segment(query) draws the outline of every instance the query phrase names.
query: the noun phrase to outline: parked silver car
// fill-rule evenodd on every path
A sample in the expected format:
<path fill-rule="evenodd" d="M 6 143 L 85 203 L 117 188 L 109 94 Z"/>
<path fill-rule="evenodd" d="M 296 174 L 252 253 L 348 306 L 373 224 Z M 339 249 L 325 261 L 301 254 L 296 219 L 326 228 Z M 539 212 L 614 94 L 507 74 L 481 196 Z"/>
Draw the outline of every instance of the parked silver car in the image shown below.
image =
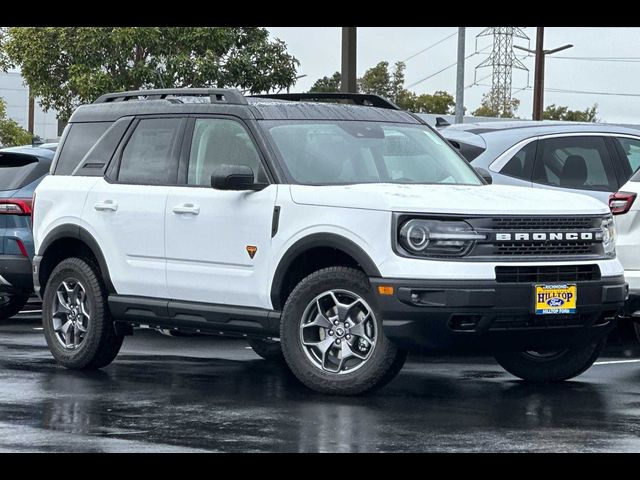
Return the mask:
<path fill-rule="evenodd" d="M 485 169 L 490 173 L 494 183 L 561 190 L 586 194 L 607 203 L 610 195 L 624 185 L 640 166 L 640 128 L 602 124 L 543 121 L 497 122 L 470 123 L 445 126 L 439 129 L 440 133 L 449 140 L 476 169 Z"/>

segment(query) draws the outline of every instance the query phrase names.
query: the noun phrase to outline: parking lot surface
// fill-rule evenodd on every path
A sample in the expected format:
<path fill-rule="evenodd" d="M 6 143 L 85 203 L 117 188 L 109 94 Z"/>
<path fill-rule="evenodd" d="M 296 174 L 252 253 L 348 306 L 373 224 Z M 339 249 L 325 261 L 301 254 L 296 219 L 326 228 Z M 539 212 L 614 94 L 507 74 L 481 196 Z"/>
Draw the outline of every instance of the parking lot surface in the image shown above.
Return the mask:
<path fill-rule="evenodd" d="M 640 451 L 640 349 L 633 340 L 614 343 L 594 367 L 573 381 L 551 385 L 527 385 L 503 371 L 490 357 L 411 357 L 400 375 L 384 389 L 364 397 L 344 398 L 318 395 L 301 386 L 284 366 L 262 360 L 254 354 L 244 341 L 209 337 L 183 339 L 164 337 L 153 331 L 141 331 L 126 339 L 121 354 L 111 366 L 99 372 L 72 372 L 57 366 L 48 352 L 40 326 L 39 313 L 24 314 L 0 325 L 0 452 L 245 452 L 504 451 Z"/>

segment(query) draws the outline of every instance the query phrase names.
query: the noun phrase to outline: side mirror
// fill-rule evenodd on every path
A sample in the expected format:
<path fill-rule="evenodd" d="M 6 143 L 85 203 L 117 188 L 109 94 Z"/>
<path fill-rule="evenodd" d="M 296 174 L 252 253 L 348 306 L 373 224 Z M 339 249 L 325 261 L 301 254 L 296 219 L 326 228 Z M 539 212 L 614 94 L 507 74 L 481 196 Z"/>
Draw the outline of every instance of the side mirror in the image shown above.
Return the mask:
<path fill-rule="evenodd" d="M 488 184 L 492 184 L 492 177 L 490 173 L 490 172 L 483 168 L 475 168 L 475 170 Z"/>
<path fill-rule="evenodd" d="M 211 184 L 212 188 L 222 190 L 253 190 L 251 191 L 261 190 L 267 186 L 267 184 L 259 184 L 254 182 L 254 174 L 251 168 L 245 165 L 234 165 L 222 164 L 215 168 L 211 176 Z"/>

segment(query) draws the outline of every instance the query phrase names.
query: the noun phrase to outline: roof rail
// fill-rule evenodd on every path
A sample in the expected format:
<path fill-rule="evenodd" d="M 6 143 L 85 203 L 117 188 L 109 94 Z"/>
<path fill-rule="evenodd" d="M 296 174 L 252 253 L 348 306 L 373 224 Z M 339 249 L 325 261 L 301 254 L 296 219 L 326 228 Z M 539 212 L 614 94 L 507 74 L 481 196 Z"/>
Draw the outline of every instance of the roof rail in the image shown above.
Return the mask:
<path fill-rule="evenodd" d="M 147 100 L 153 100 L 164 99 L 168 96 L 188 96 L 209 97 L 211 103 L 221 103 L 239 105 L 246 105 L 247 102 L 243 95 L 236 89 L 208 88 L 176 88 L 172 89 L 157 89 L 130 91 L 106 94 L 101 96 L 92 103 L 96 104 L 135 100 L 140 100 L 140 96 Z"/>
<path fill-rule="evenodd" d="M 349 100 L 358 105 L 365 105 L 387 109 L 400 110 L 400 108 L 392 102 L 380 96 L 373 94 L 343 93 L 333 92 L 329 93 L 325 92 L 313 93 L 262 94 L 252 95 L 250 97 L 277 99 L 295 101 L 333 100 Z"/>

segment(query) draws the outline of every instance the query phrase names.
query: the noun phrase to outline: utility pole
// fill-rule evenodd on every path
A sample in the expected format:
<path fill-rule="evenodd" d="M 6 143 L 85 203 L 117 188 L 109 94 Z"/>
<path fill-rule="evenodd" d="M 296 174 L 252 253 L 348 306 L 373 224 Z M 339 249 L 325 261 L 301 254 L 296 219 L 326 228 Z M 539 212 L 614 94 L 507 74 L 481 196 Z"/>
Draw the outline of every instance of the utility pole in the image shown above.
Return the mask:
<path fill-rule="evenodd" d="M 356 73 L 356 64 L 357 50 L 356 46 L 357 36 L 357 27 L 342 27 L 342 54 L 341 85 L 341 91 L 347 93 L 356 93 L 357 88 Z"/>
<path fill-rule="evenodd" d="M 28 131 L 33 137 L 34 133 L 35 113 L 35 104 L 33 96 L 32 97 L 30 88 L 28 88 Z"/>
<path fill-rule="evenodd" d="M 457 67 L 456 82 L 455 115 L 455 123 L 463 123 L 464 111 L 464 84 L 465 62 L 465 34 L 466 32 L 465 27 L 459 27 L 458 32 Z"/>
<path fill-rule="evenodd" d="M 515 48 L 531 53 L 535 55 L 534 89 L 533 106 L 533 120 L 542 120 L 544 107 L 544 79 L 545 61 L 546 55 L 550 55 L 574 46 L 569 44 L 550 50 L 544 50 L 544 27 L 537 27 L 536 36 L 536 47 L 535 51 L 522 47 L 514 45 Z"/>

